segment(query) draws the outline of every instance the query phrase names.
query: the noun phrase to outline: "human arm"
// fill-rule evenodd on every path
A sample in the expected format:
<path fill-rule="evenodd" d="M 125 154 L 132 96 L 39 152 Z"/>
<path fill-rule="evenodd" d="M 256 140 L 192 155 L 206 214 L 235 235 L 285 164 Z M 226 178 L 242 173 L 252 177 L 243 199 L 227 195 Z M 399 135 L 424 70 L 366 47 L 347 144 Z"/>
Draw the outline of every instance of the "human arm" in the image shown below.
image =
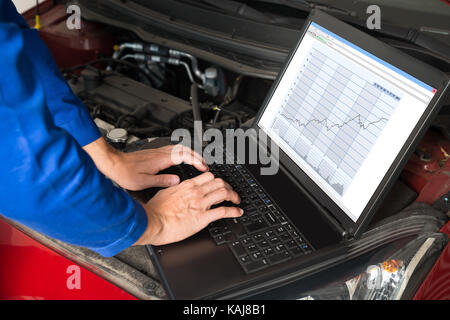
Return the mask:
<path fill-rule="evenodd" d="M 111 256 L 135 243 L 146 229 L 148 219 L 144 208 L 123 191 L 117 188 L 98 171 L 94 163 L 67 131 L 55 125 L 52 115 L 46 105 L 45 92 L 42 86 L 42 79 L 35 75 L 37 71 L 26 55 L 23 31 L 16 24 L 0 20 L 0 59 L 3 63 L 0 81 L 0 115 L 3 140 L 0 146 L 0 169 L 2 173 L 0 183 L 0 210 L 1 214 L 52 237 L 70 243 L 90 248 L 106 256 Z"/>
<path fill-rule="evenodd" d="M 100 171 L 125 189 L 136 191 L 151 187 L 167 187 L 177 185 L 180 181 L 179 177 L 175 175 L 163 174 L 158 174 L 160 171 L 183 162 L 194 166 L 199 170 L 205 172 L 208 168 L 203 158 L 189 148 L 180 145 L 172 146 L 167 146 L 155 149 L 151 149 L 128 153 L 120 152 L 109 146 L 103 138 L 99 138 L 93 142 L 83 147 L 83 148 L 95 162 Z"/>

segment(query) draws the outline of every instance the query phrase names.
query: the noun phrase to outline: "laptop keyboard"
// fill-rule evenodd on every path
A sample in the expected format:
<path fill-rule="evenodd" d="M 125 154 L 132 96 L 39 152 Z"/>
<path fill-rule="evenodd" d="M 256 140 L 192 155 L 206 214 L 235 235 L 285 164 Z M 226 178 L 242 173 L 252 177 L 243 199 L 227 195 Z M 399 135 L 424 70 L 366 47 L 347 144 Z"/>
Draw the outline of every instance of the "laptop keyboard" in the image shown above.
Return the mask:
<path fill-rule="evenodd" d="M 228 182 L 241 198 L 241 203 L 237 206 L 245 210 L 242 217 L 231 219 L 222 219 L 209 224 L 208 231 L 217 245 L 224 245 L 228 246 L 243 269 L 247 273 L 255 272 L 276 264 L 310 253 L 313 249 L 282 211 L 274 204 L 272 200 L 246 168 L 241 165 L 223 164 L 214 164 L 209 167 L 212 173 Z M 182 180 L 192 178 L 202 173 L 191 166 L 182 164 L 178 166 L 180 170 Z M 232 203 L 228 202 L 217 205 L 236 206 Z"/>

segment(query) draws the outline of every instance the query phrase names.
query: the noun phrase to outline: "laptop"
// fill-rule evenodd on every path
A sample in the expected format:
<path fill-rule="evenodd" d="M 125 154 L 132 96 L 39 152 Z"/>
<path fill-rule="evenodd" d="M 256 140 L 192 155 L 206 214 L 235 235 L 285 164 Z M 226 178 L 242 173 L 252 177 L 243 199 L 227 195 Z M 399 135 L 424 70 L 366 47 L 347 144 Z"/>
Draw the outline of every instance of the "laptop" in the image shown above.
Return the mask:
<path fill-rule="evenodd" d="M 217 176 L 224 178 L 240 195 L 244 215 L 236 219 L 224 219 L 212 223 L 205 229 L 184 241 L 162 246 L 148 246 L 148 250 L 169 297 L 173 299 L 208 299 L 245 298 L 302 278 L 332 266 L 336 258 L 346 254 L 349 244 L 362 234 L 422 136 L 439 110 L 449 86 L 449 80 L 445 74 L 318 10 L 313 10 L 304 25 L 299 39 L 274 83 L 252 126 L 255 132 L 263 132 L 268 138 L 265 144 L 257 142 L 260 147 L 276 146 L 279 151 L 271 154 L 279 164 L 279 171 L 273 175 L 262 175 L 261 164 L 212 164 L 211 171 Z M 183 180 L 199 174 L 189 165 L 179 165 L 176 170 Z"/>

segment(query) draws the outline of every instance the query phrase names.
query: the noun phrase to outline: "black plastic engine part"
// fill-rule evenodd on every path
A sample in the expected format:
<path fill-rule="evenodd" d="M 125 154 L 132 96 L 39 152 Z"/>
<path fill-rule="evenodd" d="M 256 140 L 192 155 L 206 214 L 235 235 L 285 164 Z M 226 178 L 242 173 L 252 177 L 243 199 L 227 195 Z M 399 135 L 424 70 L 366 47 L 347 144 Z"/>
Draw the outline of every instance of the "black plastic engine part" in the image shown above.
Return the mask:
<path fill-rule="evenodd" d="M 90 109 L 93 106 L 99 106 L 99 108 L 106 108 L 103 113 L 106 118 L 104 120 L 116 126 L 126 128 L 132 125 L 144 132 L 146 128 L 156 128 L 161 127 L 172 130 L 176 119 L 182 114 L 186 112 L 192 112 L 192 108 L 189 102 L 178 98 L 119 74 L 110 72 L 103 72 L 101 83 L 95 86 L 85 85 L 83 76 L 75 81 L 70 82 L 71 87 L 75 94 L 81 98 Z"/>

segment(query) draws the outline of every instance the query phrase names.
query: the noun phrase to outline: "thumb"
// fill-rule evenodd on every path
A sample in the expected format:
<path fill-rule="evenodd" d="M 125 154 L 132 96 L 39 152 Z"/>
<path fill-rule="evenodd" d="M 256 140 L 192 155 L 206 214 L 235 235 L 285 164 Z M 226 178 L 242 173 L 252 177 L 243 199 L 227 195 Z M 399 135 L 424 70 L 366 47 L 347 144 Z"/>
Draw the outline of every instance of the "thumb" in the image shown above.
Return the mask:
<path fill-rule="evenodd" d="M 160 174 L 156 175 L 153 175 L 149 176 L 146 180 L 147 188 L 152 187 L 168 187 L 176 185 L 180 183 L 180 179 L 177 175 L 169 174 Z"/>
<path fill-rule="evenodd" d="M 236 207 L 229 207 L 221 206 L 223 207 L 218 207 L 213 209 L 207 210 L 204 214 L 200 216 L 205 221 L 202 221 L 206 223 L 205 226 L 214 221 L 224 218 L 237 218 L 243 215 L 244 211 L 240 208 Z"/>

